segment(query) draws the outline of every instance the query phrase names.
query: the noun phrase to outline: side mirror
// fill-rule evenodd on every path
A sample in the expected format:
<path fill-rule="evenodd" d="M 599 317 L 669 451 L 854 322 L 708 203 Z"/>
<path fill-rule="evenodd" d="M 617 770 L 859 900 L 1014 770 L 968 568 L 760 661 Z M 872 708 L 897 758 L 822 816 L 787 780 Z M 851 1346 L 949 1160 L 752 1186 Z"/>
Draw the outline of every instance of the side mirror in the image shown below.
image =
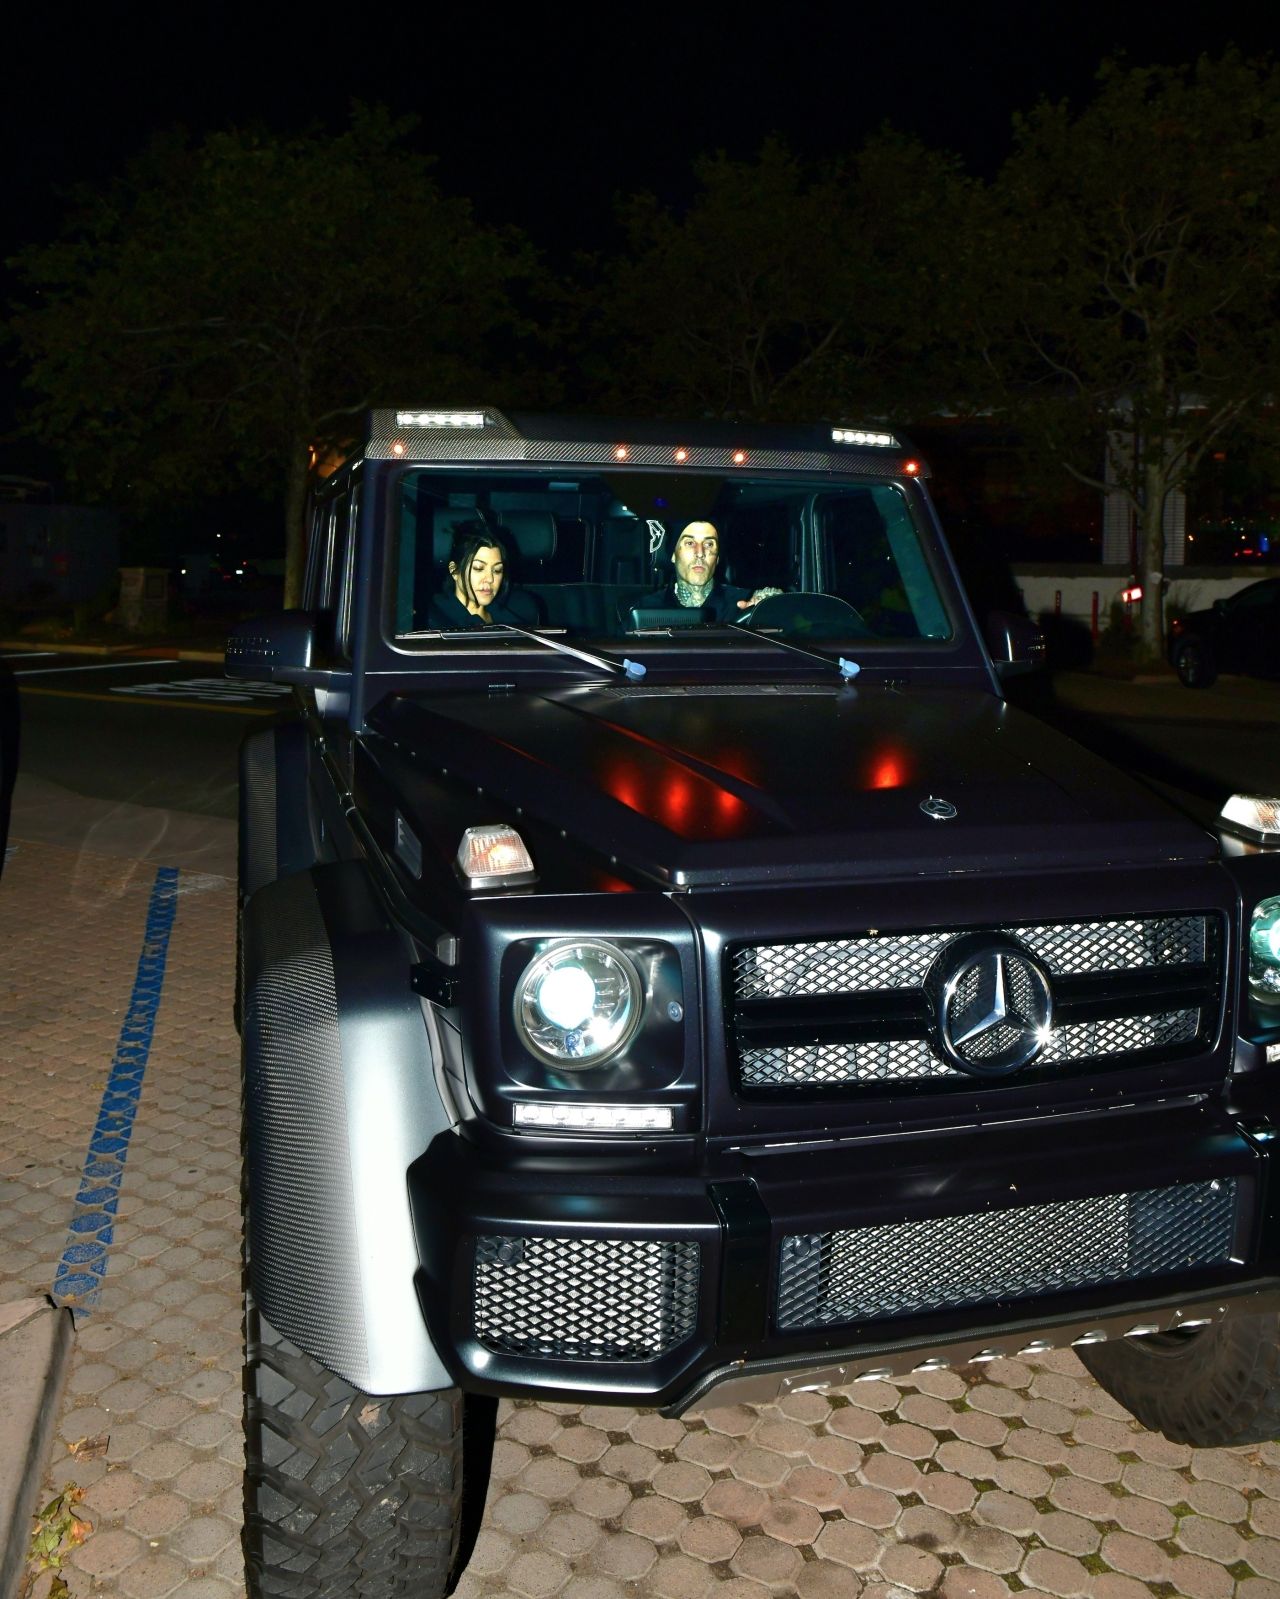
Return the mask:
<path fill-rule="evenodd" d="M 224 671 L 228 678 L 253 678 L 305 687 L 328 687 L 336 674 L 315 664 L 316 646 L 314 617 L 307 611 L 290 610 L 233 625 L 227 640 Z"/>
<path fill-rule="evenodd" d="M 1035 670 L 1045 665 L 1047 651 L 1044 635 L 1034 622 L 1025 617 L 1003 612 L 991 612 L 986 619 L 986 638 L 990 656 L 1001 679 Z"/>

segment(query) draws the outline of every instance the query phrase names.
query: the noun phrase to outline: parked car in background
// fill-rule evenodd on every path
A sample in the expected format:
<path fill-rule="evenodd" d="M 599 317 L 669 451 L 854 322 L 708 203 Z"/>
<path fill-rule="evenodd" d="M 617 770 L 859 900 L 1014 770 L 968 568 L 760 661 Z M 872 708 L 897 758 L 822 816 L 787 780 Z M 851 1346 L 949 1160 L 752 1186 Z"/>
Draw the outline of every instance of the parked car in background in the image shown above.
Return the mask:
<path fill-rule="evenodd" d="M 1184 687 L 1207 688 L 1221 672 L 1243 673 L 1259 677 L 1280 677 L 1280 577 L 1257 582 L 1229 597 L 1216 600 L 1210 609 L 1192 612 L 1170 623 L 1169 657 Z"/>

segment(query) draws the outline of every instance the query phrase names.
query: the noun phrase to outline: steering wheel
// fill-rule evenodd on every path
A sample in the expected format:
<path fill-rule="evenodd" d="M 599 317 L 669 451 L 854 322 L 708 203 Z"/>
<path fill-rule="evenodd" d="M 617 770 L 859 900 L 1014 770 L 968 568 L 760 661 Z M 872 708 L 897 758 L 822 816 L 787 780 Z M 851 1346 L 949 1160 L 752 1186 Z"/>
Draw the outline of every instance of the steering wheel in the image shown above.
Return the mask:
<path fill-rule="evenodd" d="M 837 596 L 815 591 L 795 591 L 765 597 L 737 618 L 738 625 L 774 629 L 786 634 L 797 634 L 814 638 L 847 637 L 854 634 L 869 636 L 871 631 L 860 613 L 850 604 Z"/>

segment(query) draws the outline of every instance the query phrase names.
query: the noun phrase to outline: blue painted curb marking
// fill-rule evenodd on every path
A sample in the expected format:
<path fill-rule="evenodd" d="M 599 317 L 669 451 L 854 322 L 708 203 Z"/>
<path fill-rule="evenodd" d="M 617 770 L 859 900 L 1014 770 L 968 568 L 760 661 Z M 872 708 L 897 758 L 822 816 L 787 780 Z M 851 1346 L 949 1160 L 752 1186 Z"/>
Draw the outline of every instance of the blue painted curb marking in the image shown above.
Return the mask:
<path fill-rule="evenodd" d="M 77 1315 L 86 1315 L 95 1308 L 105 1277 L 129 1141 L 138 1106 L 164 981 L 169 941 L 177 906 L 178 868 L 159 867 L 152 890 L 134 985 L 90 1142 L 69 1228 L 66 1246 L 55 1273 L 51 1296 L 60 1304 L 71 1306 Z"/>

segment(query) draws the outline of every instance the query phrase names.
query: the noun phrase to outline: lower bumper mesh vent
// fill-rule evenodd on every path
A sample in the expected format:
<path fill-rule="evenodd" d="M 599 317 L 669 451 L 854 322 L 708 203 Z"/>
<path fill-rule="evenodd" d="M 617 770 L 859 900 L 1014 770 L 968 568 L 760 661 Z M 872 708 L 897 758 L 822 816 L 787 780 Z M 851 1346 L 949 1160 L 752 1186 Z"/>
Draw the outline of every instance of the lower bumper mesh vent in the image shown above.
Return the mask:
<path fill-rule="evenodd" d="M 697 1243 L 651 1240 L 487 1236 L 476 1239 L 474 1278 L 474 1316 L 476 1337 L 490 1349 L 524 1356 L 591 1361 L 635 1361 L 656 1359 L 691 1335 L 697 1322 L 700 1252 Z"/>
<path fill-rule="evenodd" d="M 1230 1257 L 1237 1189 L 1234 1179 L 1217 1179 L 1167 1188 L 827 1233 L 787 1236 L 781 1250 L 777 1312 L 779 1330 L 792 1331 L 1052 1293 L 1222 1264 Z"/>

